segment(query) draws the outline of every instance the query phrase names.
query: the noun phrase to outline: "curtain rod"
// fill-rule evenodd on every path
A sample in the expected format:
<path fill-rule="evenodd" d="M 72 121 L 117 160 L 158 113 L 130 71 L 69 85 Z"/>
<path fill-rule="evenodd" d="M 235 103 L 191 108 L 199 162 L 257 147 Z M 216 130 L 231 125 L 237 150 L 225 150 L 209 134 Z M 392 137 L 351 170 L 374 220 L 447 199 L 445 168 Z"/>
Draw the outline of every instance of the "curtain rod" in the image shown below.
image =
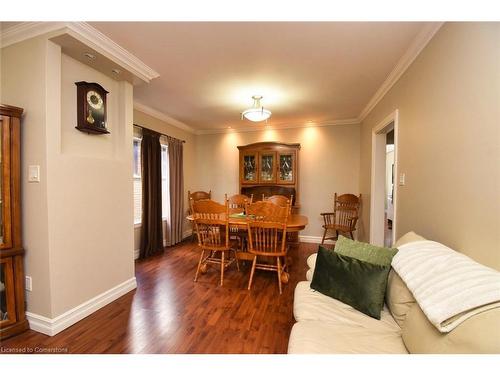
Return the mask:
<path fill-rule="evenodd" d="M 155 132 L 159 134 L 175 140 L 179 141 L 183 143 L 186 143 L 186 141 L 181 139 L 176 138 L 160 132 L 158 132 L 149 128 L 136 124 L 133 124 L 133 126 L 143 129 L 144 129 Z"/>

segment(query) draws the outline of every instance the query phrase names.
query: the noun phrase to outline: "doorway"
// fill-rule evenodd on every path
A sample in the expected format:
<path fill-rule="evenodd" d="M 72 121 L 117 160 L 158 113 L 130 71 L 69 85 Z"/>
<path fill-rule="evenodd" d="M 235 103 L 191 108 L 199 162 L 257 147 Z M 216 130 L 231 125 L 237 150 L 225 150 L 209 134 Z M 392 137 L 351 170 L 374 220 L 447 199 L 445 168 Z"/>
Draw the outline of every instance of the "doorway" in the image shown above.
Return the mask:
<path fill-rule="evenodd" d="M 380 246 L 392 246 L 395 241 L 396 230 L 397 200 L 397 157 L 398 149 L 397 145 L 398 135 L 398 111 L 396 110 L 387 117 L 373 129 L 372 136 L 372 158 L 371 191 L 370 224 L 370 243 Z"/>

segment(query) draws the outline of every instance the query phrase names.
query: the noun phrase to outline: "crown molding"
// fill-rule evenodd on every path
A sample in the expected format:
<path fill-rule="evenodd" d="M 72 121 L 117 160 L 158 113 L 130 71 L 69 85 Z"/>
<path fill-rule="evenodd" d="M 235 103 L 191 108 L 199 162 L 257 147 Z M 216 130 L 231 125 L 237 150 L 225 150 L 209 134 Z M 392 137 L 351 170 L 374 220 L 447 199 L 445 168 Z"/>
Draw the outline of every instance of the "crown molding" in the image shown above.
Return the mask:
<path fill-rule="evenodd" d="M 198 134 L 193 128 L 186 124 L 180 121 L 175 119 L 168 115 L 162 112 L 152 108 L 146 105 L 136 101 L 134 101 L 134 109 L 144 113 L 153 117 L 157 119 L 165 122 L 182 130 L 189 132 L 193 134 Z"/>
<path fill-rule="evenodd" d="M 135 56 L 116 43 L 98 30 L 85 22 L 24 22 L 8 28 L 2 32 L 1 45 L 3 48 L 16 43 L 45 34 L 54 34 L 50 37 L 66 33 L 71 35 L 111 60 L 115 62 L 141 80 L 148 83 L 153 79 L 159 77 L 158 73 Z"/>
<path fill-rule="evenodd" d="M 283 123 L 266 125 L 256 124 L 251 127 L 224 129 L 207 129 L 197 130 L 195 134 L 200 135 L 217 134 L 230 133 L 257 132 L 269 129 L 275 130 L 294 129 L 298 128 L 321 127 L 331 126 L 348 125 L 356 125 L 360 123 L 356 117 L 352 119 L 348 119 L 328 121 L 318 122 L 314 122 L 310 124 L 301 122 L 302 123 Z"/>
<path fill-rule="evenodd" d="M 422 30 L 417 35 L 410 46 L 405 53 L 400 59 L 388 76 L 358 116 L 358 121 L 360 124 L 399 79 L 412 63 L 433 37 L 443 24 L 443 22 L 431 22 L 433 23 L 426 24 Z"/>
<path fill-rule="evenodd" d="M 64 28 L 68 22 L 23 22 L 2 30 L 1 41 L 1 47 L 3 48 L 16 43 L 29 39 Z"/>

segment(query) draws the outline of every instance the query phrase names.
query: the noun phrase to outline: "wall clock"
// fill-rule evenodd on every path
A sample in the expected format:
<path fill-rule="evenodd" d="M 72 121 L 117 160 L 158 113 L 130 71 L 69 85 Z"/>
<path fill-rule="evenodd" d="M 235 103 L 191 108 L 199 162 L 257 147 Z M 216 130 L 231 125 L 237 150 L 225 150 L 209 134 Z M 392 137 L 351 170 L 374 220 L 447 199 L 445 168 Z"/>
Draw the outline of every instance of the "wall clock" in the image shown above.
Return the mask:
<path fill-rule="evenodd" d="M 81 81 L 75 83 L 77 87 L 77 114 L 78 120 L 76 128 L 81 131 L 93 134 L 108 134 L 109 132 L 106 128 L 106 96 L 108 92 L 100 84 Z"/>

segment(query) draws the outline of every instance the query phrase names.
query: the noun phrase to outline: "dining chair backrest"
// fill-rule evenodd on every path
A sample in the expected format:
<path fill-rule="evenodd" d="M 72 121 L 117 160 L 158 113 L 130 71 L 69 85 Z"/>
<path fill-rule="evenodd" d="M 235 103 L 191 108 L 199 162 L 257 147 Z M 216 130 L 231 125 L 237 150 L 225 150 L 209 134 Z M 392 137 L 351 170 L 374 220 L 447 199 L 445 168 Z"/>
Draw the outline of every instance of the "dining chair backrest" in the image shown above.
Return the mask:
<path fill-rule="evenodd" d="M 344 227 L 348 227 L 353 230 L 355 229 L 359 214 L 359 210 L 361 202 L 361 193 L 358 198 L 358 196 L 351 194 L 343 194 L 338 196 L 335 192 L 334 201 L 334 224 Z"/>
<path fill-rule="evenodd" d="M 229 212 L 232 213 L 243 213 L 247 204 L 252 203 L 253 199 L 253 194 L 249 197 L 245 195 L 241 194 L 237 194 L 228 198 Z"/>
<path fill-rule="evenodd" d="M 286 225 L 289 214 L 289 204 L 283 207 L 268 201 L 261 201 L 246 205 L 246 212 L 248 219 L 248 224 L 249 252 L 259 255 L 268 256 L 284 256 L 286 253 Z"/>
<path fill-rule="evenodd" d="M 198 242 L 199 246 L 209 250 L 216 250 L 227 249 L 229 246 L 229 212 L 227 199 L 224 204 L 221 204 L 212 200 L 206 199 L 196 201 L 191 200 L 191 205 L 193 212 L 193 217 L 198 237 Z"/>
<path fill-rule="evenodd" d="M 211 199 L 211 189 L 209 192 L 201 191 L 196 191 L 191 193 L 188 189 L 188 205 L 190 213 L 192 213 L 192 211 L 191 200 L 196 201 L 204 199 Z"/>
<path fill-rule="evenodd" d="M 291 197 L 289 198 L 283 195 L 274 195 L 267 197 L 266 198 L 263 194 L 263 201 L 268 201 L 280 206 L 283 207 L 288 205 L 290 209 L 290 214 L 291 212 L 292 205 L 293 199 L 293 195 L 289 196 Z"/>

